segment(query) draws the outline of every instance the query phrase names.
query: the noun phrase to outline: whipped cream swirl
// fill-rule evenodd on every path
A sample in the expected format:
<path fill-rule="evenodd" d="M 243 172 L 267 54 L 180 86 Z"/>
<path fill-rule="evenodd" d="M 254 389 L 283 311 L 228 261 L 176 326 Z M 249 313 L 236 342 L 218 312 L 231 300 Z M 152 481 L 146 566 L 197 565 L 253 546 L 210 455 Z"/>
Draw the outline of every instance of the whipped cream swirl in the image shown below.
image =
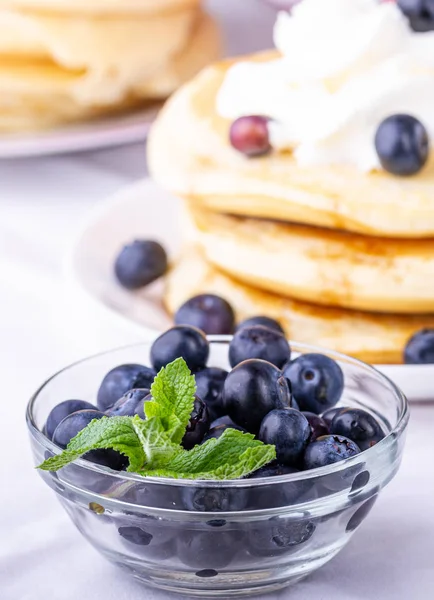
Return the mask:
<path fill-rule="evenodd" d="M 374 144 L 375 133 L 381 121 L 392 114 L 405 113 L 418 118 L 425 126 L 431 139 L 434 140 L 434 33 L 416 33 L 412 31 L 406 18 L 395 3 L 372 0 L 304 0 L 293 8 L 292 13 L 279 12 L 274 31 L 274 42 L 282 57 L 264 62 L 240 62 L 229 69 L 217 98 L 217 111 L 224 118 L 235 119 L 243 115 L 258 114 L 270 117 L 270 133 L 272 145 L 279 150 L 292 150 L 299 164 L 349 164 L 366 171 L 381 168 Z"/>

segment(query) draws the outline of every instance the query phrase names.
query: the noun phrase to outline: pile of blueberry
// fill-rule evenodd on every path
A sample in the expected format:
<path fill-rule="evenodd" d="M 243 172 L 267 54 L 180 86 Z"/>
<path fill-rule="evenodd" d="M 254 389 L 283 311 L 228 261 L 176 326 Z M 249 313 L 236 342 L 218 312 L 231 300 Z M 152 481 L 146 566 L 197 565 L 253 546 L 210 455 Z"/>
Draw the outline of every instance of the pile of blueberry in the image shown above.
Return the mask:
<path fill-rule="evenodd" d="M 153 344 L 150 352 L 152 368 L 136 364 L 121 365 L 113 369 L 104 377 L 97 394 L 97 407 L 82 400 L 67 400 L 56 406 L 49 414 L 45 427 L 45 434 L 58 446 L 65 448 L 70 440 L 92 420 L 107 416 L 139 416 L 144 419 L 144 403 L 151 398 L 149 390 L 156 373 L 163 367 L 177 358 L 182 356 L 196 377 L 197 391 L 193 410 L 182 444 L 188 450 L 210 438 L 217 438 L 229 427 L 251 433 L 266 444 L 272 444 L 276 446 L 277 461 L 255 473 L 251 477 L 276 475 L 320 467 L 351 457 L 371 447 L 384 437 L 382 428 L 371 414 L 361 409 L 335 408 L 345 387 L 341 367 L 326 355 L 311 353 L 292 359 L 290 347 L 278 323 L 269 318 L 257 317 L 240 324 L 229 345 L 229 362 L 232 368 L 230 372 L 208 365 L 209 343 L 204 332 L 190 325 L 178 325 L 165 332 Z M 94 450 L 85 455 L 88 460 L 119 470 L 126 469 L 126 459 L 114 450 Z"/>

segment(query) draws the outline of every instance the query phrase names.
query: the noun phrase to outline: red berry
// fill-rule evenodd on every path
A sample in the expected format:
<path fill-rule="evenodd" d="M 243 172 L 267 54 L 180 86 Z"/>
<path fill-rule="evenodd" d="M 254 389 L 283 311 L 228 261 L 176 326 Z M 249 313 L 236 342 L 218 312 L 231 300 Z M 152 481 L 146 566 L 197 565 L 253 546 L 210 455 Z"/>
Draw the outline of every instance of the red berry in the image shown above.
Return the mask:
<path fill-rule="evenodd" d="M 262 155 L 270 151 L 271 148 L 269 140 L 268 121 L 266 117 L 252 115 L 238 118 L 231 124 L 229 136 L 231 145 L 240 152 L 250 157 Z"/>

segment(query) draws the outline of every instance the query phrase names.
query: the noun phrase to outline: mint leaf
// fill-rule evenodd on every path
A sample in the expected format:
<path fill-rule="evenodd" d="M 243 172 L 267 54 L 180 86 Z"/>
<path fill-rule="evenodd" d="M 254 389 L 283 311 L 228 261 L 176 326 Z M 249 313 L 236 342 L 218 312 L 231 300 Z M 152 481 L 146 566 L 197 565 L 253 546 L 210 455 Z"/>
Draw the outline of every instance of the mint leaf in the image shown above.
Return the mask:
<path fill-rule="evenodd" d="M 147 419 L 154 417 L 160 418 L 164 428 L 173 442 L 177 444 L 181 443 L 193 409 L 196 386 L 195 380 L 183 358 L 179 358 L 161 369 L 155 378 L 151 388 L 152 401 L 145 402 L 145 412 Z"/>
<path fill-rule="evenodd" d="M 145 463 L 146 456 L 138 435 L 135 428 L 131 417 L 104 417 L 92 421 L 70 441 L 65 451 L 44 461 L 39 467 L 44 470 L 57 470 L 83 455 L 87 452 L 94 449 L 104 449 L 111 448 L 120 452 L 128 457 L 130 462 L 129 470 L 136 470 L 142 468 Z"/>
<path fill-rule="evenodd" d="M 242 477 L 255 471 L 276 458 L 275 446 L 265 445 L 250 434 L 246 434 L 234 429 L 227 429 L 219 439 L 211 439 L 199 446 L 195 446 L 192 450 L 188 451 L 183 450 L 173 455 L 169 462 L 161 469 L 145 468 L 140 471 L 142 475 L 178 478 L 199 479 L 233 479 Z"/>
<path fill-rule="evenodd" d="M 165 431 L 160 420 L 155 418 L 145 421 L 136 416 L 134 417 L 105 417 L 93 421 L 73 438 L 68 445 L 66 450 L 61 453 L 44 461 L 39 467 L 44 470 L 51 470 L 55 471 L 75 460 L 90 450 L 111 448 L 120 452 L 129 458 L 129 464 L 128 471 L 135 472 L 142 468 L 147 464 L 159 466 L 166 463 L 180 449 L 178 445 L 172 443 Z"/>

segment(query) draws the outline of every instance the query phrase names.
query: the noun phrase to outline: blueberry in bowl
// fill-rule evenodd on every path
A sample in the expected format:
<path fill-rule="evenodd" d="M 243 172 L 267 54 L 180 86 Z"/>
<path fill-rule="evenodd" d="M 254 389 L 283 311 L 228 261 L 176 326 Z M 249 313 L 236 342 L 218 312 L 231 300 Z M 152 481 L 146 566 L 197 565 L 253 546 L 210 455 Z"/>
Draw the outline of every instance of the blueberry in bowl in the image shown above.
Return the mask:
<path fill-rule="evenodd" d="M 206 336 L 194 327 L 184 326 L 156 342 L 139 344 L 91 357 L 56 374 L 35 393 L 27 408 L 27 421 L 35 464 L 48 463 L 47 470 L 38 469 L 84 537 L 103 555 L 145 584 L 191 596 L 230 597 L 241 593 L 262 593 L 294 583 L 332 558 L 352 537 L 376 502 L 384 502 L 381 491 L 395 475 L 400 465 L 408 417 L 407 400 L 391 381 L 371 367 L 349 357 L 291 342 L 291 360 L 280 368 L 263 359 L 247 359 L 231 369 L 228 356 L 231 336 Z M 343 417 L 352 411 L 364 411 L 382 432 L 375 444 L 363 449 L 362 435 Z M 55 436 L 47 435 L 47 418 L 65 398 L 77 398 L 95 407 L 66 414 L 55 429 L 68 419 Z M 295 363 L 316 370 L 309 382 L 324 379 L 327 393 L 319 393 L 318 385 L 303 387 L 297 377 L 303 369 L 291 367 Z M 93 460 L 91 452 L 109 450 L 127 458 L 124 465 Z M 222 369 L 221 382 L 205 375 L 200 394 L 195 380 L 209 368 Z M 124 367 L 103 387 L 102 402 L 97 402 L 101 383 L 118 366 Z M 183 448 L 183 440 L 191 420 L 196 438 Z M 330 442 L 317 449 L 329 437 L 340 439 L 337 451 Z M 143 413 L 135 414 L 134 397 L 139 398 Z M 312 361 L 312 355 L 324 355 L 329 361 Z M 366 394 L 366 381 L 373 384 L 368 388 L 379 393 Z M 261 429 L 277 413 L 277 422 Z M 334 424 L 345 429 L 345 433 L 334 432 Z M 293 399 L 300 403 L 300 411 L 294 407 Z M 281 436 L 295 444 L 281 442 Z M 131 386 L 131 378 L 140 379 Z"/>

